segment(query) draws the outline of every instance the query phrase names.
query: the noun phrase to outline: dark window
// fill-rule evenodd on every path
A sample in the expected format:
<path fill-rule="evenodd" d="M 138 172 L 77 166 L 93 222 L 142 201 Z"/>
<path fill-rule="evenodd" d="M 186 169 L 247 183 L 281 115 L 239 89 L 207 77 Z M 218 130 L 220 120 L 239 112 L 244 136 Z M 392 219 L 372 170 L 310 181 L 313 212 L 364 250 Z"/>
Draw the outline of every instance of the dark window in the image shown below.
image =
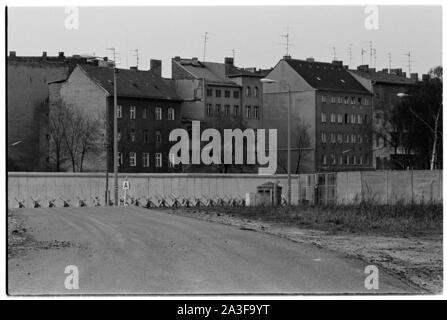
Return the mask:
<path fill-rule="evenodd" d="M 233 94 L 233 98 L 238 99 L 239 99 L 239 91 L 234 91 Z"/>
<path fill-rule="evenodd" d="M 225 90 L 225 98 L 230 98 L 230 91 L 229 90 Z"/>
<path fill-rule="evenodd" d="M 221 97 L 221 90 L 219 90 L 217 89 L 215 93 L 216 93 L 216 97 Z"/>
<path fill-rule="evenodd" d="M 208 97 L 212 97 L 212 89 L 207 89 L 207 95 Z"/>

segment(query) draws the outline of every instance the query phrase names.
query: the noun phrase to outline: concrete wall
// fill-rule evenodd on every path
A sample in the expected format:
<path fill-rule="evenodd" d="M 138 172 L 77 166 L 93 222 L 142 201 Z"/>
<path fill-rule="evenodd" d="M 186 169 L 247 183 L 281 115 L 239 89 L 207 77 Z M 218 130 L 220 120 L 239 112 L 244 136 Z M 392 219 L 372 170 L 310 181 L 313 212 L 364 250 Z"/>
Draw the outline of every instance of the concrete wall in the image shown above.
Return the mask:
<path fill-rule="evenodd" d="M 337 203 L 348 203 L 363 200 L 376 202 L 384 204 L 390 204 L 398 202 L 411 203 L 413 200 L 415 203 L 424 202 L 442 202 L 443 197 L 442 190 L 442 171 L 431 171 L 422 170 L 418 171 L 373 171 L 351 172 L 341 172 L 337 173 Z"/>
<path fill-rule="evenodd" d="M 397 201 L 412 202 L 435 202 L 442 203 L 442 171 L 365 171 L 361 172 L 340 172 L 336 174 L 336 182 L 335 191 L 337 203 L 353 203 L 362 199 L 376 201 L 383 204 L 391 204 Z M 121 186 L 126 176 L 130 182 L 130 195 L 143 198 L 157 196 L 165 196 L 173 194 L 180 197 L 203 197 L 228 196 L 244 198 L 246 193 L 255 193 L 257 186 L 269 181 L 279 182 L 282 187 L 282 194 L 286 196 L 287 188 L 287 175 L 262 176 L 254 174 L 149 174 L 137 173 L 139 174 L 119 174 L 120 196 L 124 195 Z M 92 197 L 98 197 L 104 204 L 105 178 L 104 173 L 8 173 L 8 208 L 17 208 L 18 204 L 15 198 L 25 201 L 26 207 L 32 207 L 31 197 L 40 199 L 43 207 L 48 206 L 48 200 L 62 198 L 71 200 L 74 205 L 78 202 L 77 196 L 87 199 L 88 203 L 92 204 Z M 292 203 L 297 204 L 300 200 L 312 199 L 314 190 L 313 185 L 308 181 L 315 181 L 313 175 L 292 175 Z M 109 183 L 111 194 L 113 189 L 113 179 L 110 175 Z M 62 201 L 58 200 L 56 204 L 61 207 Z M 329 186 L 334 183 L 329 181 Z"/>

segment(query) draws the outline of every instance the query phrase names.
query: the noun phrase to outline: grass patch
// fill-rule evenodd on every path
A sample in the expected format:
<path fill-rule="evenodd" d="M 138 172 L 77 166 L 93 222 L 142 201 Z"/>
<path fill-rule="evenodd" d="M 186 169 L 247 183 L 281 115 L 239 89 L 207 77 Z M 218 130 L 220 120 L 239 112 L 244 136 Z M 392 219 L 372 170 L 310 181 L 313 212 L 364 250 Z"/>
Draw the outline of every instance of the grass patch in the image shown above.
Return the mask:
<path fill-rule="evenodd" d="M 240 218 L 269 223 L 278 223 L 310 229 L 327 231 L 331 233 L 339 233 L 404 236 L 429 236 L 442 234 L 442 204 L 405 204 L 383 205 L 366 203 L 351 205 L 299 206 L 273 208 L 269 207 L 229 207 L 197 208 L 181 209 L 189 211 L 199 211 L 210 214 L 212 213 L 223 214 Z"/>

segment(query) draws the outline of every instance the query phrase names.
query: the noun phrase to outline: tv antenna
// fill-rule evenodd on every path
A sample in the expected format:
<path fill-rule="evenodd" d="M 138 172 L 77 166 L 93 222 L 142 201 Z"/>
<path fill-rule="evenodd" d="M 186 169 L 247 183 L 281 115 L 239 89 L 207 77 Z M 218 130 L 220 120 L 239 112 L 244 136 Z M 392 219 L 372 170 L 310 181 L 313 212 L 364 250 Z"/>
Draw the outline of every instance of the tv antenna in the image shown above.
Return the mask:
<path fill-rule="evenodd" d="M 416 62 L 413 60 L 411 60 L 411 51 L 410 51 L 404 55 L 408 57 L 407 63 L 408 61 L 408 66 L 407 64 L 408 70 L 408 76 L 412 75 L 411 74 L 411 68 L 412 62 Z"/>
<path fill-rule="evenodd" d="M 333 61 L 337 60 L 336 57 L 336 47 L 334 46 L 331 47 L 333 54 Z"/>
<path fill-rule="evenodd" d="M 206 46 L 208 41 L 208 37 L 209 33 L 207 32 L 205 32 L 204 37 L 204 41 L 203 56 L 203 62 L 205 62 L 206 54 Z"/>
<path fill-rule="evenodd" d="M 388 63 L 389 73 L 391 73 L 392 58 L 391 53 L 388 53 Z"/>
<path fill-rule="evenodd" d="M 131 51 L 134 52 L 134 55 L 132 55 L 136 57 L 136 66 L 138 70 L 139 64 L 139 49 L 137 48 L 134 50 Z"/>
<path fill-rule="evenodd" d="M 348 50 L 348 54 L 349 66 L 352 66 L 352 46 L 354 45 L 350 44 L 349 45 Z"/>
<path fill-rule="evenodd" d="M 116 60 L 119 58 L 119 53 L 116 49 L 115 47 L 110 47 L 112 48 L 106 48 L 106 50 L 111 52 L 113 56 L 113 62 L 115 69 L 116 67 L 116 65 L 120 63 Z"/>
<path fill-rule="evenodd" d="M 286 43 L 282 45 L 285 45 L 286 49 L 286 56 L 288 56 L 290 55 L 289 52 L 290 47 L 293 45 L 290 41 L 289 25 L 288 27 L 287 25 L 287 30 L 286 34 L 280 36 L 284 38 L 285 38 L 286 42 Z"/>
<path fill-rule="evenodd" d="M 364 63 L 364 55 L 366 52 L 366 50 L 362 48 L 361 51 L 361 56 L 362 66 Z"/>

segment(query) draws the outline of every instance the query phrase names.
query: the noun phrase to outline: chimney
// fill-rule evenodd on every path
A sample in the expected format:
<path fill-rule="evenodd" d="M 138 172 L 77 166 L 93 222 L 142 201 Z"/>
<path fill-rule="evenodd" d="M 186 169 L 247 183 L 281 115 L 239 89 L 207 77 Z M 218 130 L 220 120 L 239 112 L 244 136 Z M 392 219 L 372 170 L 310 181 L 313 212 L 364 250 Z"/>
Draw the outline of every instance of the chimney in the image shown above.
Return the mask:
<path fill-rule="evenodd" d="M 383 73 L 387 73 L 388 75 L 389 71 L 387 68 L 385 68 L 383 69 L 382 70 Z"/>
<path fill-rule="evenodd" d="M 414 81 L 418 81 L 419 80 L 418 75 L 418 73 L 411 73 L 410 75 L 410 79 Z"/>
<path fill-rule="evenodd" d="M 332 63 L 333 64 L 340 66 L 343 66 L 343 62 L 340 60 L 333 60 Z"/>
<path fill-rule="evenodd" d="M 390 74 L 400 76 L 402 76 L 402 69 L 400 68 L 394 68 L 396 69 L 391 69 L 390 72 Z"/>
<path fill-rule="evenodd" d="M 105 62 L 109 61 L 108 60 L 108 57 L 104 57 L 103 60 Z"/>
<path fill-rule="evenodd" d="M 136 66 L 131 66 L 129 69 L 129 70 L 136 71 L 138 70 L 138 67 Z"/>
<path fill-rule="evenodd" d="M 368 71 L 372 73 L 375 73 L 376 72 L 376 68 L 369 68 Z"/>
<path fill-rule="evenodd" d="M 428 82 L 430 78 L 429 75 L 430 74 L 422 74 L 422 81 L 427 82 Z"/>
<path fill-rule="evenodd" d="M 234 64 L 234 59 L 231 57 L 225 57 L 224 60 L 225 65 L 229 65 L 233 66 Z"/>
<path fill-rule="evenodd" d="M 406 72 L 402 72 L 401 76 L 402 74 L 402 77 L 406 78 Z"/>
<path fill-rule="evenodd" d="M 359 65 L 357 68 L 358 71 L 367 72 L 368 72 L 369 68 L 369 66 L 367 65 Z"/>
<path fill-rule="evenodd" d="M 43 50 L 42 57 L 46 58 L 47 57 L 47 53 L 48 52 L 44 51 Z"/>
<path fill-rule="evenodd" d="M 291 60 L 291 55 L 284 55 L 283 58 L 285 60 Z"/>
<path fill-rule="evenodd" d="M 59 58 L 64 58 L 64 52 L 59 52 L 58 55 Z"/>
<path fill-rule="evenodd" d="M 16 51 L 10 51 L 9 56 L 12 57 L 16 57 Z"/>
<path fill-rule="evenodd" d="M 198 58 L 197 57 L 193 57 L 192 59 L 192 63 L 196 65 L 198 64 Z"/>
<path fill-rule="evenodd" d="M 150 71 L 154 74 L 160 77 L 162 76 L 162 61 L 157 59 L 150 59 Z"/>
<path fill-rule="evenodd" d="M 173 60 L 178 61 L 182 60 L 181 59 L 181 57 L 179 56 L 175 56 L 173 59 Z"/>
<path fill-rule="evenodd" d="M 309 57 L 305 59 L 307 60 L 305 61 L 310 62 L 315 62 L 315 59 L 313 57 Z"/>

